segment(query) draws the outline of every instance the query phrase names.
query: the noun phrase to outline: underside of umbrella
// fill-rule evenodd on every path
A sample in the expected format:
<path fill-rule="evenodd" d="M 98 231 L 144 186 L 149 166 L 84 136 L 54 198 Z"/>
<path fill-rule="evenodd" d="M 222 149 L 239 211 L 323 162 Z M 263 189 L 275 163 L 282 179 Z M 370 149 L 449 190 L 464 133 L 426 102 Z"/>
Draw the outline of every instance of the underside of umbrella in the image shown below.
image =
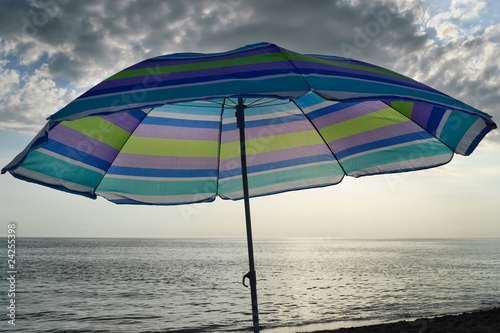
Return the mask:
<path fill-rule="evenodd" d="M 376 66 L 345 58 L 298 54 L 265 42 L 224 53 L 214 54 L 176 54 L 149 59 L 123 70 L 94 87 L 51 117 L 45 127 L 25 151 L 4 169 L 17 177 L 67 191 L 91 197 L 101 196 L 115 203 L 168 205 L 213 201 L 217 195 L 224 199 L 239 199 L 243 198 L 239 140 L 235 114 L 238 98 L 244 98 L 248 161 L 249 195 L 253 197 L 293 190 L 338 184 L 346 174 L 353 177 L 415 170 L 439 166 L 450 161 L 454 153 L 469 155 L 485 135 L 496 126 L 488 115 L 431 88 L 401 75 Z"/>

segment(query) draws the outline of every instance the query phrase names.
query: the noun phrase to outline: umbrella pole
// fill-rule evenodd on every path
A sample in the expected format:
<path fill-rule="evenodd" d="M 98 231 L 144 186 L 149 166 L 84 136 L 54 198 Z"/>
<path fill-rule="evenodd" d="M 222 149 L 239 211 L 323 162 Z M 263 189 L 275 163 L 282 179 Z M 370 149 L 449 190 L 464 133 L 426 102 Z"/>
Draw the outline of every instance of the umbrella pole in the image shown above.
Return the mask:
<path fill-rule="evenodd" d="M 249 194 L 248 188 L 247 169 L 246 156 L 244 120 L 244 112 L 245 106 L 242 98 L 238 98 L 238 104 L 236 108 L 237 125 L 239 129 L 240 139 L 241 168 L 242 172 L 243 188 L 245 211 L 246 224 L 249 265 L 249 271 L 243 278 L 243 283 L 245 286 L 245 278 L 249 278 L 251 291 L 253 325 L 254 333 L 258 333 L 259 329 L 258 306 L 257 299 L 256 276 L 254 264 L 253 246 L 250 211 Z"/>

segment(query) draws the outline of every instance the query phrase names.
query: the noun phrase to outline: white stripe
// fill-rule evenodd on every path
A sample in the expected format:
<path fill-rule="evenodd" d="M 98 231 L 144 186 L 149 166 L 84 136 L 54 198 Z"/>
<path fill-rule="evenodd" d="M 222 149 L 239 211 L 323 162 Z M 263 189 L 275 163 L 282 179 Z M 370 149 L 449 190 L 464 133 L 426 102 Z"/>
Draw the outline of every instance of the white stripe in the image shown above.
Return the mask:
<path fill-rule="evenodd" d="M 211 198 L 215 198 L 216 194 L 212 193 L 201 193 L 186 195 L 162 196 L 152 196 L 131 194 L 127 193 L 111 192 L 96 192 L 97 195 L 103 197 L 108 200 L 121 200 L 125 199 L 134 200 L 140 202 L 155 204 L 173 204 L 192 203 L 206 200 Z"/>
<path fill-rule="evenodd" d="M 86 193 L 94 195 L 94 188 L 86 186 L 72 182 L 46 175 L 32 170 L 26 169 L 22 167 L 18 167 L 15 171 L 11 171 L 11 173 L 15 174 L 44 183 L 52 185 L 62 186 L 68 189 L 73 191 Z"/>
<path fill-rule="evenodd" d="M 302 164 L 283 168 L 267 170 L 259 172 L 253 173 L 248 173 L 248 177 L 250 178 L 251 177 L 280 172 L 303 168 L 307 168 L 315 166 L 325 165 L 330 164 L 339 169 L 339 173 L 342 170 L 337 162 L 329 161 L 321 161 L 323 162 L 310 163 L 306 163 Z M 221 184 L 224 182 L 236 179 L 241 178 L 241 174 L 235 176 L 224 178 L 219 180 Z"/>
<path fill-rule="evenodd" d="M 265 194 L 284 192 L 296 189 L 307 188 L 321 187 L 326 186 L 335 185 L 341 182 L 345 174 L 340 175 L 325 177 L 311 179 L 305 180 L 295 181 L 271 185 L 258 188 L 249 189 L 249 194 L 252 198 L 254 196 L 267 195 Z M 220 196 L 224 199 L 230 199 L 234 200 L 243 198 L 243 191 L 239 191 L 225 194 Z"/>
<path fill-rule="evenodd" d="M 159 110 L 159 111 L 155 110 L 149 114 L 149 117 L 165 118 L 178 119 L 194 120 L 207 121 L 214 121 L 219 122 L 220 120 L 220 115 L 203 115 L 189 114 L 177 113 L 166 111 Z"/>
<path fill-rule="evenodd" d="M 354 171 L 348 174 L 348 176 L 357 177 L 376 174 L 387 173 L 400 172 L 400 170 L 422 169 L 437 166 L 448 163 L 453 156 L 451 150 L 449 154 L 436 155 L 432 156 L 423 158 L 418 158 L 411 160 L 406 160 L 398 162 L 386 164 L 379 165 L 374 167 L 367 168 Z"/>
<path fill-rule="evenodd" d="M 43 148 L 38 148 L 37 151 L 60 160 L 63 162 L 66 162 L 73 165 L 84 168 L 88 170 L 96 172 L 101 174 L 103 175 L 107 172 L 95 167 L 84 163 L 85 162 L 78 161 L 70 158 L 70 157 L 58 154 L 52 151 L 47 150 Z"/>
<path fill-rule="evenodd" d="M 434 135 L 438 138 L 440 138 L 442 130 L 446 123 L 448 119 L 451 114 L 452 111 L 448 109 L 449 110 L 446 110 L 436 130 L 436 135 Z"/>
<path fill-rule="evenodd" d="M 154 182 L 163 181 L 214 181 L 218 178 L 216 176 L 212 177 L 157 177 L 135 176 L 127 175 L 113 174 L 107 173 L 104 178 L 103 183 L 107 178 L 120 179 L 134 180 L 145 181 L 152 181 Z"/>
<path fill-rule="evenodd" d="M 469 148 L 473 141 L 485 127 L 485 123 L 483 119 L 479 118 L 474 123 L 468 130 L 461 140 L 458 144 L 456 148 L 455 152 L 459 154 L 464 155 Z"/>
<path fill-rule="evenodd" d="M 295 108 L 290 110 L 286 111 L 277 112 L 264 114 L 253 115 L 249 115 L 245 114 L 245 122 L 252 121 L 270 119 L 275 119 L 280 117 L 284 117 L 294 115 L 302 115 L 302 111 L 301 113 L 298 108 Z M 223 124 L 229 124 L 236 123 L 236 117 L 230 117 L 228 118 L 224 118 L 223 120 Z M 304 121 L 308 119 L 304 117 Z"/>
<path fill-rule="evenodd" d="M 308 113 L 321 109 L 331 106 L 340 102 L 325 100 L 326 101 L 313 105 L 309 106 L 303 109 L 304 113 L 308 114 Z"/>
<path fill-rule="evenodd" d="M 436 142 L 442 144 L 440 141 L 434 138 L 428 138 L 426 139 L 418 140 L 405 143 L 398 144 L 384 147 L 381 147 L 376 149 L 364 151 L 353 155 L 351 155 L 342 159 L 340 159 L 341 163 L 357 157 L 364 155 L 387 150 L 397 148 L 408 146 L 415 144 L 418 144 L 428 142 Z"/>
<path fill-rule="evenodd" d="M 250 121 L 259 120 L 270 119 L 289 116 L 292 115 L 302 115 L 302 112 L 297 108 L 293 108 L 293 109 L 285 111 L 270 113 L 254 115 L 245 115 L 245 121 Z M 305 116 L 304 119 L 306 119 Z"/>

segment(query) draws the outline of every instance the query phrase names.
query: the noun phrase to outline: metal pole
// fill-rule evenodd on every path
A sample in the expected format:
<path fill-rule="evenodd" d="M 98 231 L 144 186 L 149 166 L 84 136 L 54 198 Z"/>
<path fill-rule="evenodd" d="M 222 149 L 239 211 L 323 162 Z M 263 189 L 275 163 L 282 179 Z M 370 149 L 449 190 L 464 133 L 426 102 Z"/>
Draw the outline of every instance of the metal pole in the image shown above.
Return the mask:
<path fill-rule="evenodd" d="M 243 98 L 238 98 L 238 104 L 236 108 L 237 125 L 239 129 L 240 139 L 241 168 L 242 172 L 243 188 L 245 211 L 247 238 L 249 265 L 249 271 L 243 278 L 243 285 L 247 276 L 250 281 L 251 295 L 252 307 L 253 325 L 254 333 L 258 333 L 259 329 L 258 306 L 257 299 L 256 276 L 254 264 L 253 246 L 250 211 L 249 197 L 247 173 L 245 138 L 244 111 L 246 107 L 243 102 Z"/>

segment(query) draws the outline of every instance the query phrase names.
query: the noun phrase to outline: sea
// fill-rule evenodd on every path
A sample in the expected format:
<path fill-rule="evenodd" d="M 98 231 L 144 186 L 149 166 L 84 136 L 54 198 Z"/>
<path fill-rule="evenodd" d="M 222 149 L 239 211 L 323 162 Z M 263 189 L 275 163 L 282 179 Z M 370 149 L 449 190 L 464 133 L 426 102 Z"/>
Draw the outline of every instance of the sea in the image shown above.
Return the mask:
<path fill-rule="evenodd" d="M 249 271 L 246 239 L 156 239 L 16 238 L 14 296 L 7 293 L 12 286 L 7 263 L 7 237 L 0 242 L 5 250 L 0 305 L 3 312 L 0 332 L 244 332 L 252 329 L 250 290 L 242 285 L 243 275 Z M 260 323 L 263 332 L 300 332 L 405 320 L 491 308 L 500 306 L 500 239 L 403 239 L 381 240 L 311 239 L 266 239 L 254 241 Z M 15 301 L 15 322 L 9 316 L 11 299 Z"/>

